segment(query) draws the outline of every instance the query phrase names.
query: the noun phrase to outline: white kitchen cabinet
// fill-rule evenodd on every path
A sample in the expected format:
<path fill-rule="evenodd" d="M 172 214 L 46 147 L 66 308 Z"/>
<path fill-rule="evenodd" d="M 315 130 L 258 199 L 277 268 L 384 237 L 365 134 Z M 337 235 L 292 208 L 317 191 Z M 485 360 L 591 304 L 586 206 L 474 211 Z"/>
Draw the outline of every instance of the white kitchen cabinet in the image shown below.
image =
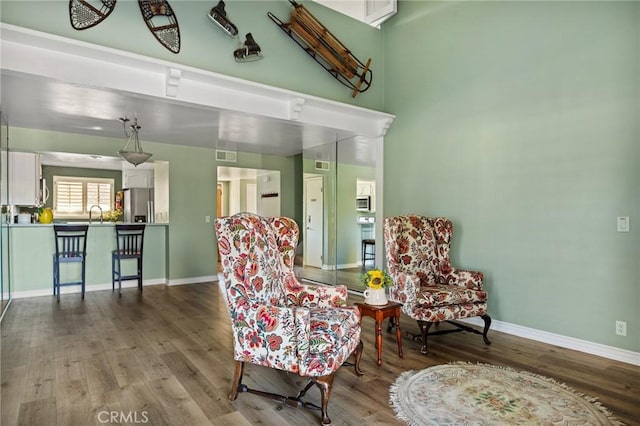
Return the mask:
<path fill-rule="evenodd" d="M 154 174 L 153 169 L 141 169 L 137 168 L 128 170 L 130 169 L 123 170 L 123 188 L 154 188 Z"/>
<path fill-rule="evenodd" d="M 7 164 L 7 173 L 2 172 L 2 204 L 21 206 L 37 206 L 40 201 L 40 189 L 41 167 L 39 154 L 28 152 L 6 151 L 2 150 L 2 165 Z"/>
<path fill-rule="evenodd" d="M 378 28 L 387 20 L 397 13 L 397 0 L 313 0 L 317 3 L 348 16 L 365 23 Z"/>
<path fill-rule="evenodd" d="M 375 194 L 375 181 L 358 179 L 357 182 L 357 196 L 374 196 Z"/>
<path fill-rule="evenodd" d="M 368 23 L 368 24 L 379 28 L 382 23 L 383 23 L 397 13 L 397 0 L 365 0 L 365 7 L 364 22 Z"/>

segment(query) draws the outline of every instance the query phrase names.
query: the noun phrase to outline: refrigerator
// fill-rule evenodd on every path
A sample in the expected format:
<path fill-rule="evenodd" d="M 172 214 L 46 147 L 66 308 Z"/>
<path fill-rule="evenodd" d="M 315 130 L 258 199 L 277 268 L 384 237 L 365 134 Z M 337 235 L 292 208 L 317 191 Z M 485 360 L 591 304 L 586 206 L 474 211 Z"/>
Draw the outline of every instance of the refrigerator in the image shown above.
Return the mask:
<path fill-rule="evenodd" d="M 143 222 L 154 223 L 154 188 L 127 188 L 122 190 L 123 194 L 123 202 L 124 222 L 126 223 Z"/>

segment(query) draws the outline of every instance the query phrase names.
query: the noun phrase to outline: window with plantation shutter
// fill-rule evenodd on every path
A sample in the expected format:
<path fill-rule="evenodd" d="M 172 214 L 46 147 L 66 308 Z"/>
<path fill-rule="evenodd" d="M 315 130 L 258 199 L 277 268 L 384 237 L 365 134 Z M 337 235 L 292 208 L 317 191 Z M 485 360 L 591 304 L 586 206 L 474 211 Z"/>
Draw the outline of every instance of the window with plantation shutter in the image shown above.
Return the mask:
<path fill-rule="evenodd" d="M 83 186 L 82 182 L 76 181 L 55 181 L 54 198 L 54 213 L 61 214 L 82 214 L 84 211 L 83 196 Z"/>
<path fill-rule="evenodd" d="M 76 219 L 84 219 L 89 217 L 89 211 L 92 206 L 97 205 L 105 212 L 112 210 L 114 191 L 114 179 L 91 178 L 60 176 L 53 176 L 53 202 L 54 216 L 61 218 Z"/>
<path fill-rule="evenodd" d="M 87 214 L 89 208 L 93 205 L 97 205 L 101 207 L 103 211 L 107 211 L 111 209 L 112 201 L 112 189 L 113 185 L 108 183 L 86 182 L 86 189 L 87 199 L 86 203 L 87 209 Z"/>

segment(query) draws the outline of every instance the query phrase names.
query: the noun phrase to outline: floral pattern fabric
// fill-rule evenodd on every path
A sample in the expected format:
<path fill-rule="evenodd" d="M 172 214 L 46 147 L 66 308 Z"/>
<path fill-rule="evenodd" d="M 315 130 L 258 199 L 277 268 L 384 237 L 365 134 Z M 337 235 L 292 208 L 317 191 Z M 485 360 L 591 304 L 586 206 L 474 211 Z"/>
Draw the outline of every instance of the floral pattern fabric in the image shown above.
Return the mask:
<path fill-rule="evenodd" d="M 483 276 L 481 272 L 458 269 L 451 265 L 449 256 L 451 239 L 453 228 L 451 221 L 445 218 L 432 218 L 416 215 L 405 215 L 386 218 L 384 222 L 384 236 L 388 270 L 394 281 L 394 285 L 389 291 L 391 300 L 402 303 L 404 313 L 417 320 L 435 322 L 482 315 L 486 315 L 488 294 L 482 289 Z"/>
<path fill-rule="evenodd" d="M 222 264 L 222 276 L 228 309 L 231 318 L 235 360 L 293 372 L 310 377 L 324 376 L 333 373 L 353 352 L 360 340 L 360 315 L 357 307 L 346 307 L 347 288 L 343 286 L 306 285 L 299 282 L 293 272 L 293 262 L 299 233 L 297 224 L 290 218 L 265 218 L 249 213 L 243 213 L 218 219 L 215 224 Z"/>

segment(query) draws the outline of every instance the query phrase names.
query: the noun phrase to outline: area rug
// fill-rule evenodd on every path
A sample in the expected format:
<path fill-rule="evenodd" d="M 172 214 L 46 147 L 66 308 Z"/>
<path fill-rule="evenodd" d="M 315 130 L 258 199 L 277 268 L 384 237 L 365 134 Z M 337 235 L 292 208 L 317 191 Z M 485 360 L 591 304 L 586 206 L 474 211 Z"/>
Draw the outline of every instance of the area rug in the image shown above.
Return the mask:
<path fill-rule="evenodd" d="M 398 417 L 411 426 L 434 425 L 485 425 L 489 426 L 506 425 L 621 425 L 602 404 L 573 390 L 569 387 L 552 379 L 531 373 L 485 364 L 453 363 L 431 367 L 420 371 L 408 371 L 399 376 L 390 389 L 390 402 Z"/>

